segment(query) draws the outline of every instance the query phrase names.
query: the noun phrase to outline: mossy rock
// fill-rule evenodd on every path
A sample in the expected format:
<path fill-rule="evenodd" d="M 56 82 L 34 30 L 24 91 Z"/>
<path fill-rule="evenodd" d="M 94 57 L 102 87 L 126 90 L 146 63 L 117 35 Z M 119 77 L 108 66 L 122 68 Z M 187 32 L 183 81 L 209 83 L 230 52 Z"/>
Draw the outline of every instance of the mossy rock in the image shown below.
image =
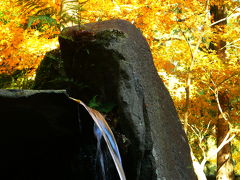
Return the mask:
<path fill-rule="evenodd" d="M 12 82 L 12 77 L 10 75 L 4 74 L 0 74 L 0 88 L 3 89 L 10 86 Z"/>
<path fill-rule="evenodd" d="M 50 89 L 53 84 L 55 85 L 53 86 L 59 86 L 59 84 L 55 82 L 59 79 L 65 77 L 65 74 L 62 67 L 62 61 L 59 49 L 56 49 L 49 52 L 47 52 L 38 69 L 37 70 L 34 87 L 34 89 Z"/>
<path fill-rule="evenodd" d="M 68 90 L 74 88 L 82 88 L 83 86 L 82 84 L 74 82 L 73 79 L 68 78 L 65 73 L 63 66 L 63 61 L 61 57 L 61 53 L 60 49 L 56 49 L 49 52 L 47 52 L 38 69 L 37 70 L 34 86 L 34 89 L 66 89 Z"/>

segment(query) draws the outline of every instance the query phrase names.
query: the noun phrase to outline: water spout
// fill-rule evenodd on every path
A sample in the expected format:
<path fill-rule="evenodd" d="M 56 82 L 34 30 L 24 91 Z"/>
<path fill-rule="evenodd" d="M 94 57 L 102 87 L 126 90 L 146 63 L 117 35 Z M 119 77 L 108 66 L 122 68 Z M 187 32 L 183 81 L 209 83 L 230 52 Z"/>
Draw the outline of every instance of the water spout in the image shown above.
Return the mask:
<path fill-rule="evenodd" d="M 81 101 L 70 97 L 70 99 L 71 99 L 80 104 L 86 109 L 94 121 L 97 127 L 101 131 L 97 132 L 99 131 L 94 132 L 97 133 L 101 132 L 102 135 L 107 145 L 113 160 L 119 175 L 120 179 L 121 180 L 126 180 L 125 174 L 122 165 L 121 158 L 116 141 L 112 132 L 105 119 L 102 114 L 95 110 L 91 108 L 86 105 Z"/>

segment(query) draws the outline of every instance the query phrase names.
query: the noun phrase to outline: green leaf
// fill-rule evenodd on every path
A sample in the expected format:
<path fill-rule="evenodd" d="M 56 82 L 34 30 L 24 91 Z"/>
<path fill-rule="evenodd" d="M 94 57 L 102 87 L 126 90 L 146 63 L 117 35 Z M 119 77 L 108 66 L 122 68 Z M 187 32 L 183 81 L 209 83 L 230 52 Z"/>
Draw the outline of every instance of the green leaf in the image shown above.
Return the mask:
<path fill-rule="evenodd" d="M 100 112 L 107 113 L 111 112 L 116 105 L 113 103 L 105 103 L 107 104 L 102 104 L 99 109 Z"/>
<path fill-rule="evenodd" d="M 99 102 L 98 100 L 97 102 L 97 96 L 95 96 L 89 101 L 88 106 L 101 112 L 102 113 L 106 113 L 104 114 L 111 112 L 116 105 L 113 103 L 104 103 L 104 104 Z"/>
<path fill-rule="evenodd" d="M 42 25 L 47 24 L 51 26 L 53 25 L 57 25 L 57 21 L 54 19 L 49 16 L 51 15 L 38 15 L 36 16 L 30 16 L 29 21 L 28 19 L 28 24 L 27 26 L 28 28 L 31 27 L 34 22 L 39 21 L 38 25 L 41 27 Z"/>
<path fill-rule="evenodd" d="M 97 102 L 96 97 L 98 96 L 95 96 L 89 101 L 88 106 L 92 108 L 96 109 L 101 105 Z"/>

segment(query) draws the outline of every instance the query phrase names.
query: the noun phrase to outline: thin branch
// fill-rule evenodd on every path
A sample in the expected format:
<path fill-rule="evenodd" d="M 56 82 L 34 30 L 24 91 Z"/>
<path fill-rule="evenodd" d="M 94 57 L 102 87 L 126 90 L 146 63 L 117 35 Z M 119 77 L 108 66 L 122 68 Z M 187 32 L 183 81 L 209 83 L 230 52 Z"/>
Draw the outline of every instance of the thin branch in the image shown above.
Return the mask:
<path fill-rule="evenodd" d="M 187 44 L 188 44 L 188 47 L 189 47 L 190 53 L 191 54 L 191 59 L 192 59 L 192 61 L 194 60 L 194 55 L 192 50 L 192 48 L 185 34 L 182 30 L 178 22 L 178 23 L 179 28 Z M 192 65 L 190 65 L 190 70 Z M 191 64 L 192 64 L 192 63 Z"/>
<path fill-rule="evenodd" d="M 220 112 L 220 113 L 224 119 L 225 120 L 227 121 L 228 120 L 226 115 L 223 111 L 219 100 L 219 96 L 218 98 L 219 94 L 217 88 L 216 88 L 214 93 L 215 95 L 215 97 L 217 102 L 218 108 Z"/>
<path fill-rule="evenodd" d="M 202 41 L 203 36 L 205 35 L 206 31 L 202 31 L 202 33 L 201 33 L 199 38 L 198 41 L 198 42 L 195 48 L 194 53 L 194 57 L 197 52 L 197 50 L 198 50 L 200 45 Z M 211 0 L 207 0 L 206 3 L 206 7 L 205 12 L 206 10 L 206 16 L 209 10 L 209 1 Z M 204 25 L 206 23 L 206 19 L 203 23 Z M 206 18 L 207 20 L 207 15 Z"/>
<path fill-rule="evenodd" d="M 204 130 L 203 134 L 206 134 L 210 126 L 212 120 L 210 120 L 205 131 Z"/>
<path fill-rule="evenodd" d="M 237 13 L 233 14 L 239 7 L 239 6 L 235 8 L 228 16 L 213 23 L 209 25 L 209 27 L 213 26 L 221 22 L 225 21 L 230 18 L 230 17 L 235 15 L 240 13 Z"/>
<path fill-rule="evenodd" d="M 228 46 L 237 42 L 240 41 L 240 37 L 239 39 L 235 40 L 228 44 Z"/>
<path fill-rule="evenodd" d="M 239 7 L 240 9 L 240 6 L 238 6 L 235 8 L 234 9 L 228 16 L 229 18 Z"/>
<path fill-rule="evenodd" d="M 197 137 L 198 135 L 198 134 L 196 130 L 198 130 L 193 127 L 193 126 L 188 124 L 188 125 L 192 130 L 195 134 Z"/>
<path fill-rule="evenodd" d="M 218 147 L 212 154 L 208 156 L 208 160 L 209 159 L 213 156 L 215 155 L 227 144 L 237 135 L 235 134 L 229 138 L 230 134 L 229 131 L 220 145 Z"/>
<path fill-rule="evenodd" d="M 236 135 L 237 134 L 235 134 L 228 139 L 228 138 L 230 135 L 230 133 L 228 133 L 222 142 L 219 146 L 216 151 L 217 154 L 223 147 L 224 146 L 230 142 Z"/>
<path fill-rule="evenodd" d="M 175 41 L 173 40 L 178 41 L 182 41 L 186 40 L 178 37 L 167 37 L 169 38 L 165 37 L 167 38 L 158 38 L 160 39 L 156 38 L 152 40 L 155 41 L 165 41 L 163 42 L 168 41 Z"/>
<path fill-rule="evenodd" d="M 240 74 L 239 72 L 237 72 L 233 74 L 219 83 L 216 85 L 216 88 L 220 87 L 223 83 L 229 80 L 235 76 Z"/>
<path fill-rule="evenodd" d="M 226 20 L 227 20 L 227 16 L 226 18 L 221 19 L 209 25 L 209 27 L 211 27 L 217 24 Z"/>

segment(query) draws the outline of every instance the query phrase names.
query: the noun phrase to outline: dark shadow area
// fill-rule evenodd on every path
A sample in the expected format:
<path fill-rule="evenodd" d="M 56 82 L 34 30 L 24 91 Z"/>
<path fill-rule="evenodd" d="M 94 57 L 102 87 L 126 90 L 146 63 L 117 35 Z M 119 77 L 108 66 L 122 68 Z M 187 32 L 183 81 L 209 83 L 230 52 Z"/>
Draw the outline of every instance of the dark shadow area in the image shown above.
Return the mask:
<path fill-rule="evenodd" d="M 0 112 L 1 116 L 0 127 L 0 144 L 1 148 L 0 159 L 0 179 L 9 180 L 51 180 L 56 179 L 60 180 L 95 179 L 95 166 L 96 140 L 93 134 L 93 121 L 82 107 L 70 100 L 65 93 L 50 91 L 43 93 L 36 93 L 29 96 L 22 95 L 11 97 L 5 94 L 6 90 L 0 90 Z M 16 91 L 9 90 L 14 93 Z M 21 93 L 22 91 L 17 91 Z"/>

